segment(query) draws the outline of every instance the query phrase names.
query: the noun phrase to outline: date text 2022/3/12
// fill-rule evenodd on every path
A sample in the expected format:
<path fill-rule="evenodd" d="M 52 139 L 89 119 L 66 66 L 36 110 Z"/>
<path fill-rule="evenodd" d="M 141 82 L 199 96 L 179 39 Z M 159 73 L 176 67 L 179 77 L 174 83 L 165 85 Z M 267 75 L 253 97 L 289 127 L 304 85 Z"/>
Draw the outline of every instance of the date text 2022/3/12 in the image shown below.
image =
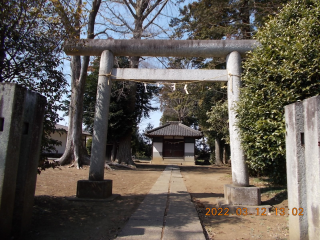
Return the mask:
<path fill-rule="evenodd" d="M 212 215 L 213 216 L 228 216 L 232 215 L 243 216 L 250 215 L 263 216 L 267 216 L 267 209 L 265 208 L 257 208 L 255 209 L 255 213 L 248 213 L 248 209 L 244 207 L 242 208 L 237 208 L 235 213 L 230 214 L 229 208 L 225 207 L 227 208 L 206 208 L 206 216 Z M 283 208 L 274 208 L 274 211 L 275 215 L 280 216 L 286 216 L 290 215 L 299 216 L 303 216 L 304 209 L 302 208 L 294 208 L 290 210 L 291 209 Z"/>

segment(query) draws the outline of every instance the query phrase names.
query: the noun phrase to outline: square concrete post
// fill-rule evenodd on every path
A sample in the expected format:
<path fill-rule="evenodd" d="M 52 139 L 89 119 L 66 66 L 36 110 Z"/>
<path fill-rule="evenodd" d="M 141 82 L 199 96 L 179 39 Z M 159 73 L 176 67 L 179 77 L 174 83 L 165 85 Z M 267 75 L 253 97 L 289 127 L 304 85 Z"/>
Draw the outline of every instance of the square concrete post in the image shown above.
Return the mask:
<path fill-rule="evenodd" d="M 19 238 L 29 225 L 31 221 L 32 212 L 37 172 L 37 168 L 39 160 L 42 130 L 45 106 L 46 102 L 45 98 L 37 93 L 27 90 L 17 85 L 8 83 L 0 85 L 0 147 L 1 176 L 0 187 L 0 235 L 5 239 L 12 231 L 12 235 Z"/>
<path fill-rule="evenodd" d="M 18 164 L 19 162 L 20 143 L 22 135 L 23 104 L 25 93 L 24 89 L 14 84 L 5 84 L 1 83 L 0 86 L 0 235 L 5 239 L 9 239 L 12 226 L 12 220 L 14 205 L 15 190 Z"/>
<path fill-rule="evenodd" d="M 232 179 L 233 185 L 237 186 L 244 187 L 249 185 L 249 179 L 247 166 L 245 160 L 245 156 L 243 150 L 241 146 L 240 138 L 237 127 L 235 126 L 236 122 L 236 112 L 234 111 L 234 107 L 239 99 L 240 94 L 241 78 L 241 57 L 239 53 L 235 51 L 230 53 L 226 58 L 228 77 L 228 101 L 229 121 L 230 143 L 231 157 L 232 175 Z"/>
<path fill-rule="evenodd" d="M 104 173 L 106 153 L 108 122 L 110 99 L 112 82 L 111 81 L 111 76 L 107 76 L 111 73 L 113 67 L 114 57 L 113 52 L 106 50 L 101 53 L 99 74 L 97 92 L 97 97 L 96 101 L 93 134 L 91 156 L 89 175 L 89 180 L 82 180 L 78 181 L 77 192 L 77 197 L 82 198 L 106 198 L 112 195 L 112 180 L 104 180 Z"/>
<path fill-rule="evenodd" d="M 286 143 L 286 158 L 288 198 L 289 220 L 289 233 L 290 239 L 302 239 L 300 240 L 308 239 L 307 201 L 306 178 L 305 154 L 304 131 L 304 120 L 303 105 L 301 101 L 296 103 L 285 106 Z M 303 215 L 299 216 L 293 216 L 292 211 L 295 207 L 298 211 L 303 208 Z"/>
<path fill-rule="evenodd" d="M 308 224 L 308 233 L 309 239 L 319 239 L 320 233 L 320 96 L 316 96 L 303 101 L 304 113 L 304 127 L 305 149 L 306 176 L 307 192 L 307 205 L 304 209 L 304 213 L 307 212 Z"/>
<path fill-rule="evenodd" d="M 34 201 L 34 197 L 36 185 L 37 173 L 37 169 L 39 162 L 43 129 L 43 122 L 46 103 L 46 99 L 38 93 L 27 91 L 25 97 L 23 119 L 23 129 L 20 146 L 19 162 L 18 169 L 14 207 L 13 218 L 13 224 L 12 235 L 18 238 L 27 230 L 31 223 L 32 212 Z"/>

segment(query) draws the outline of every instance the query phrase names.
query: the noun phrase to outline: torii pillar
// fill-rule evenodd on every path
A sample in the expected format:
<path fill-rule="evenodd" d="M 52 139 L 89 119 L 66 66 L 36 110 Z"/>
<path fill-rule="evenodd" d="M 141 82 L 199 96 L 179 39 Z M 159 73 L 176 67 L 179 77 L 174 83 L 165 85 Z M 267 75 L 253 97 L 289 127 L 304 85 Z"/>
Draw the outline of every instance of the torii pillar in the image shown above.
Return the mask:
<path fill-rule="evenodd" d="M 109 113 L 110 99 L 112 82 L 111 81 L 111 76 L 107 75 L 111 73 L 113 67 L 114 57 L 113 53 L 108 50 L 104 50 L 101 55 L 99 73 L 95 111 L 92 145 L 89 175 L 89 180 L 79 180 L 77 186 L 77 197 L 81 198 L 104 199 L 112 196 L 112 180 L 104 180 L 105 156 L 105 151 L 107 140 L 108 121 Z"/>
<path fill-rule="evenodd" d="M 245 206 L 250 214 L 261 204 L 261 197 L 260 188 L 254 187 L 249 187 L 249 178 L 245 155 L 242 148 L 238 129 L 236 125 L 237 123 L 235 108 L 240 96 L 241 78 L 241 57 L 240 52 L 234 51 L 227 55 L 226 61 L 228 76 L 228 102 L 230 143 L 231 156 L 232 176 L 232 184 L 226 184 L 224 188 L 224 200 L 218 204 L 227 204 L 227 206 L 234 206 L 233 211 L 238 207 Z M 269 212 L 269 206 L 264 206 Z"/>

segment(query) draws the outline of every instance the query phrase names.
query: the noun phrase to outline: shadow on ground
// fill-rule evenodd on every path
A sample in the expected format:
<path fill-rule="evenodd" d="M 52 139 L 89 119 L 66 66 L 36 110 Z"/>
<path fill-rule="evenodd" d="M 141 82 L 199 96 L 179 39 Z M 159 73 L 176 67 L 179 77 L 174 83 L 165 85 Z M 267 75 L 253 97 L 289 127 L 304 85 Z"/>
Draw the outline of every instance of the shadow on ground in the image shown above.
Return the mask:
<path fill-rule="evenodd" d="M 283 190 L 283 189 L 282 187 L 282 191 L 278 193 L 274 194 L 276 195 L 274 196 L 268 200 L 267 201 L 263 201 L 262 204 L 265 205 L 273 205 L 271 206 L 276 205 L 282 203 L 283 201 L 288 199 L 287 190 Z M 265 191 L 262 187 L 261 192 L 265 192 L 266 190 Z"/>

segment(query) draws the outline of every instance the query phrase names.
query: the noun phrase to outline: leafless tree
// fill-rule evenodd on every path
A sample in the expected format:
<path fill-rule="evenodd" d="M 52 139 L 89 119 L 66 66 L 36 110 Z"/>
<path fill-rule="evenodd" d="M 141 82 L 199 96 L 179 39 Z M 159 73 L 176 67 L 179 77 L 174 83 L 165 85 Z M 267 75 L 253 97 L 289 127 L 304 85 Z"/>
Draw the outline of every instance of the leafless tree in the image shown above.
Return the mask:
<path fill-rule="evenodd" d="M 87 29 L 87 39 L 92 39 L 96 37 L 111 37 L 110 32 L 116 32 L 126 38 L 130 33 L 132 39 L 140 39 L 153 37 L 161 32 L 167 32 L 159 24 L 155 23 L 155 19 L 159 16 L 167 4 L 169 0 L 118 0 L 102 2 L 101 0 L 93 0 L 88 6 L 82 3 L 82 0 L 50 0 L 54 5 L 59 16 L 69 34 L 69 41 L 73 39 L 76 40 L 81 38 L 83 29 Z M 84 89 L 90 57 L 71 56 L 71 97 L 69 109 L 69 128 L 66 149 L 62 157 L 58 160 L 60 164 L 67 164 L 71 163 L 79 169 L 83 163 L 88 163 L 89 159 L 82 144 L 82 129 L 83 97 Z M 121 140 L 117 157 L 120 162 L 132 163 L 131 154 L 131 131 L 128 131 Z M 130 89 L 128 110 L 133 112 L 135 104 L 136 83 L 130 83 Z M 131 68 L 137 68 L 139 64 L 140 55 L 130 58 Z M 132 119 L 127 119 L 127 124 L 132 127 L 136 122 Z M 147 30 L 156 26 L 159 30 L 155 31 Z M 119 5 L 124 7 L 121 13 L 119 10 Z M 97 15 L 103 8 L 103 14 Z"/>
<path fill-rule="evenodd" d="M 83 163 L 88 163 L 89 159 L 82 144 L 82 125 L 83 103 L 83 96 L 85 84 L 90 57 L 86 56 L 83 57 L 79 56 L 71 56 L 71 97 L 69 109 L 69 127 L 65 152 L 62 157 L 58 160 L 61 165 L 73 162 L 76 167 L 80 168 Z M 62 0 L 51 0 L 65 28 L 69 33 L 69 40 L 76 40 L 81 38 L 81 30 L 86 26 L 82 23 L 86 21 L 87 35 L 87 39 L 93 39 L 95 35 L 94 32 L 96 17 L 101 4 L 101 0 L 93 0 L 91 4 L 91 9 L 86 14 L 86 9 L 81 0 L 72 1 Z M 86 15 L 88 20 L 83 19 Z"/>
<path fill-rule="evenodd" d="M 111 29 L 118 34 L 121 34 L 124 38 L 130 37 L 134 39 L 152 38 L 161 33 L 165 33 L 167 31 L 155 21 L 160 15 L 163 10 L 168 4 L 169 0 L 113 0 L 115 1 L 105 3 L 108 14 L 106 14 L 105 21 L 109 24 L 99 33 L 104 33 Z M 131 141 L 132 127 L 137 123 L 135 118 L 125 119 L 127 125 L 131 127 L 129 129 L 120 140 L 117 156 L 118 161 L 129 164 L 133 164 L 131 153 Z M 129 82 L 129 93 L 128 97 L 130 104 L 127 105 L 127 112 L 134 114 L 136 97 L 137 84 L 133 82 Z M 130 57 L 130 68 L 138 68 L 140 56 Z M 119 6 L 123 6 L 122 11 L 119 11 Z"/>

